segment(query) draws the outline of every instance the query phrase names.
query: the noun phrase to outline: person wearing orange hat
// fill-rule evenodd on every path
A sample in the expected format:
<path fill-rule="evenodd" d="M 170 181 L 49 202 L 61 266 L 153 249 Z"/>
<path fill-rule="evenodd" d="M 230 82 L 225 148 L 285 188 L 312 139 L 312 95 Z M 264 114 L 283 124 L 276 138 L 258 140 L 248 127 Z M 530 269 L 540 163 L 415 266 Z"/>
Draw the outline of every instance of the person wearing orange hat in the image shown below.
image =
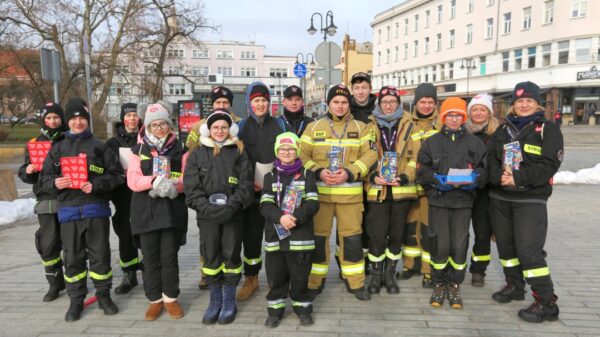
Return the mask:
<path fill-rule="evenodd" d="M 443 126 L 440 132 L 426 140 L 420 150 L 417 160 L 417 182 L 425 188 L 429 204 L 429 221 L 428 236 L 430 237 L 431 273 L 433 284 L 433 291 L 430 302 L 432 307 L 442 307 L 445 298 L 448 298 L 451 308 L 461 309 L 463 305 L 460 293 L 460 285 L 465 278 L 469 228 L 472 208 L 476 193 L 475 189 L 485 186 L 487 176 L 486 147 L 479 138 L 467 132 L 463 125 L 467 120 L 467 103 L 458 97 L 451 97 L 444 101 L 441 107 L 440 116 Z"/>

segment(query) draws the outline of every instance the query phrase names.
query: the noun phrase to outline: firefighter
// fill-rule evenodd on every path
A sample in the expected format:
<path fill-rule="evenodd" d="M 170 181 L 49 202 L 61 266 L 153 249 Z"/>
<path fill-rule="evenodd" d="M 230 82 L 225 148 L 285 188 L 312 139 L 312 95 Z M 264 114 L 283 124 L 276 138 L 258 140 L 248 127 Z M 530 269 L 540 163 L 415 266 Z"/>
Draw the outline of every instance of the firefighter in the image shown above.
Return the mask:
<path fill-rule="evenodd" d="M 563 159 L 563 136 L 558 126 L 546 119 L 539 87 L 534 82 L 521 82 L 516 85 L 513 92 L 512 105 L 505 119 L 506 123 L 498 128 L 494 134 L 490 148 L 490 181 L 492 188 L 489 194 L 492 227 L 506 281 L 506 285 L 492 296 L 494 300 L 500 303 L 507 303 L 513 300 L 524 300 L 525 281 L 531 286 L 534 301 L 529 307 L 518 312 L 518 316 L 524 321 L 533 322 L 554 321 L 558 319 L 559 311 L 549 268 L 546 262 L 546 253 L 544 249 L 548 226 L 547 209 L 546 203 L 552 192 L 551 179 L 558 170 Z"/>
<path fill-rule="evenodd" d="M 90 115 L 86 103 L 80 98 L 73 98 L 67 103 L 65 111 L 65 120 L 69 128 L 63 139 L 53 145 L 44 162 L 42 174 L 41 189 L 48 193 L 56 193 L 58 202 L 58 218 L 61 225 L 61 237 L 65 270 L 64 276 L 70 300 L 70 305 L 64 319 L 69 322 L 79 320 L 84 307 L 84 302 L 87 292 L 87 278 L 88 272 L 94 284 L 99 306 L 103 310 L 105 315 L 115 315 L 119 310 L 110 297 L 110 291 L 112 284 L 112 272 L 110 263 L 109 226 L 111 211 L 109 206 L 110 192 L 123 183 L 122 168 L 115 153 L 103 142 L 94 138 L 89 128 Z M 74 180 L 65 174 L 67 166 L 61 165 L 61 157 L 85 157 L 87 179 L 79 186 L 74 184 Z"/>
<path fill-rule="evenodd" d="M 43 298 L 44 302 L 52 301 L 59 297 L 59 292 L 65 289 L 65 285 L 63 273 L 61 254 L 60 225 L 57 214 L 57 203 L 55 191 L 44 192 L 39 187 L 40 175 L 39 167 L 31 162 L 28 150 L 26 148 L 24 162 L 18 170 L 18 176 L 24 183 L 33 184 L 33 192 L 36 197 L 36 204 L 33 211 L 37 215 L 40 226 L 35 233 L 35 247 L 41 257 L 44 266 L 46 278 L 49 284 L 49 289 Z M 64 117 L 64 112 L 58 103 L 49 102 L 42 107 L 41 135 L 31 140 L 31 142 L 42 141 L 50 141 L 54 143 L 62 139 L 65 130 Z"/>
<path fill-rule="evenodd" d="M 286 130 L 294 133 L 300 138 L 308 124 L 314 120 L 314 119 L 305 115 L 302 89 L 295 85 L 293 85 L 286 88 L 284 92 L 284 97 L 282 103 L 284 107 L 283 115 L 277 118 L 284 120 Z"/>
<path fill-rule="evenodd" d="M 311 266 L 311 254 L 315 247 L 313 218 L 319 208 L 318 196 L 315 176 L 313 172 L 302 167 L 302 163 L 297 156 L 300 144 L 299 138 L 293 132 L 286 132 L 277 137 L 275 145 L 276 160 L 272 171 L 266 175 L 260 203 L 261 212 L 265 218 L 265 266 L 267 273 L 267 278 L 270 289 L 267 295 L 267 305 L 268 317 L 265 323 L 267 327 L 274 328 L 279 325 L 285 311 L 285 299 L 289 294 L 294 312 L 298 315 L 301 326 L 313 325 L 312 312 L 312 296 L 307 287 Z M 295 188 L 302 192 L 295 199 L 290 191 Z M 282 226 L 276 230 L 276 224 Z"/>
<path fill-rule="evenodd" d="M 365 275 L 364 256 L 362 249 L 362 214 L 364 210 L 363 201 L 363 181 L 368 175 L 370 167 L 375 164 L 377 156 L 376 146 L 365 124 L 354 119 L 349 112 L 350 93 L 347 87 L 339 84 L 329 89 L 327 97 L 329 109 L 326 117 L 310 123 L 301 139 L 301 159 L 305 168 L 315 171 L 321 207 L 314 219 L 316 247 L 308 287 L 317 293 L 323 288 L 329 265 L 329 238 L 335 216 L 340 248 L 341 272 L 348 291 L 352 293 L 360 300 L 370 300 L 370 295 L 364 286 Z"/>
<path fill-rule="evenodd" d="M 426 233 L 428 224 L 428 203 L 423 188 L 417 184 L 418 201 L 414 202 L 409 212 L 402 251 L 403 265 L 403 271 L 398 278 L 406 280 L 419 273 L 423 274 L 422 284 L 423 288 L 431 288 L 432 284 L 430 272 L 430 258 Z M 430 83 L 422 83 L 415 90 L 413 112 L 405 115 L 401 121 L 399 138 L 404 141 L 410 139 L 413 143 L 412 148 L 408 148 L 402 155 L 401 160 L 415 163 L 422 143 L 427 139 L 437 133 L 441 128 L 438 118 L 436 88 Z"/>

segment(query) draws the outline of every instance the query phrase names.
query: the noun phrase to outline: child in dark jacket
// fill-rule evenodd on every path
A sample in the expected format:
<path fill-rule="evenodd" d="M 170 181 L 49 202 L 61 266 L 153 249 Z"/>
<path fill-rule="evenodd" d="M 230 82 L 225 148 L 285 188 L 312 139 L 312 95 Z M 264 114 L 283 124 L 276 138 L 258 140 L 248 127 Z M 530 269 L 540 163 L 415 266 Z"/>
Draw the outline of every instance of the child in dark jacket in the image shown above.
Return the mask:
<path fill-rule="evenodd" d="M 267 327 L 275 328 L 279 325 L 285 310 L 285 298 L 290 295 L 294 311 L 299 316 L 300 324 L 304 326 L 313 324 L 312 314 L 312 297 L 307 287 L 311 266 L 311 253 L 315 248 L 313 218 L 319 209 L 318 195 L 315 176 L 312 171 L 304 169 L 302 163 L 298 157 L 300 140 L 293 132 L 286 132 L 276 137 L 275 148 L 276 159 L 273 170 L 265 175 L 260 204 L 261 213 L 265 218 L 265 231 L 266 271 L 270 290 L 267 296 L 267 304 L 268 317 L 265 323 Z"/>

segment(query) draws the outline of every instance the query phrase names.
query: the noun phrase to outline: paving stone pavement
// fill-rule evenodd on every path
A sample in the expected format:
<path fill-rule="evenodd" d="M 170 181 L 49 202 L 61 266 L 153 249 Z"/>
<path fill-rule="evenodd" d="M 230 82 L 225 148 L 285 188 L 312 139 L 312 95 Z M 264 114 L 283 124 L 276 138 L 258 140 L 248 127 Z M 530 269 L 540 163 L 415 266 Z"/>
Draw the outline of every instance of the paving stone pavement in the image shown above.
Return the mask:
<path fill-rule="evenodd" d="M 41 263 L 33 244 L 33 236 L 38 224 L 33 219 L 13 224 L 0 230 L 0 336 L 252 336 L 277 336 L 281 337 L 306 336 L 528 336 L 600 336 L 600 265 L 593 262 L 600 253 L 600 226 L 596 215 L 600 207 L 600 186 L 556 186 L 548 205 L 550 224 L 546 249 L 549 255 L 548 260 L 559 299 L 560 321 L 533 325 L 522 322 L 516 316 L 517 310 L 530 304 L 531 296 L 527 296 L 526 301 L 499 305 L 489 297 L 504 284 L 495 248 L 484 288 L 471 287 L 469 273 L 462 288 L 465 305 L 463 310 L 451 310 L 447 305 L 440 309 L 429 307 L 430 290 L 421 288 L 421 280 L 415 277 L 407 281 L 400 281 L 401 294 L 388 296 L 384 291 L 368 302 L 362 302 L 345 292 L 343 284 L 337 277 L 338 269 L 332 260 L 326 289 L 315 301 L 315 325 L 301 328 L 288 302 L 288 311 L 281 325 L 276 329 L 266 329 L 263 324 L 266 317 L 266 278 L 263 270 L 260 276 L 260 292 L 249 301 L 238 303 L 239 312 L 234 323 L 224 326 L 203 326 L 200 320 L 208 302 L 208 292 L 196 288 L 199 277 L 198 254 L 198 230 L 195 219 L 190 215 L 188 242 L 180 251 L 181 303 L 185 310 L 185 317 L 177 322 L 164 314 L 155 322 L 146 322 L 143 318 L 147 303 L 141 284 L 127 295 L 112 295 L 121 312 L 114 316 L 104 316 L 95 303 L 86 309 L 81 320 L 74 323 L 64 322 L 64 314 L 68 306 L 68 297 L 63 292 L 55 302 L 45 303 L 41 300 L 47 288 Z M 117 238 L 112 234 L 111 240 L 114 281 L 117 285 L 122 274 L 118 266 Z"/>

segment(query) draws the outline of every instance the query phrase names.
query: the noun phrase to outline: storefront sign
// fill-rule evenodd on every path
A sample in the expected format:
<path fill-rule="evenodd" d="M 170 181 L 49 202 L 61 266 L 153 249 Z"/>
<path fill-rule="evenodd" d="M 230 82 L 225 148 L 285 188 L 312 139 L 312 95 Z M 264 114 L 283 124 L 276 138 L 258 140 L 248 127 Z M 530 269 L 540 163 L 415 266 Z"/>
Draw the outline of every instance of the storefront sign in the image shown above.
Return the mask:
<path fill-rule="evenodd" d="M 598 70 L 596 66 L 592 66 L 590 70 L 588 71 L 581 72 L 577 72 L 577 81 L 584 80 L 596 79 L 600 79 L 600 70 Z"/>

